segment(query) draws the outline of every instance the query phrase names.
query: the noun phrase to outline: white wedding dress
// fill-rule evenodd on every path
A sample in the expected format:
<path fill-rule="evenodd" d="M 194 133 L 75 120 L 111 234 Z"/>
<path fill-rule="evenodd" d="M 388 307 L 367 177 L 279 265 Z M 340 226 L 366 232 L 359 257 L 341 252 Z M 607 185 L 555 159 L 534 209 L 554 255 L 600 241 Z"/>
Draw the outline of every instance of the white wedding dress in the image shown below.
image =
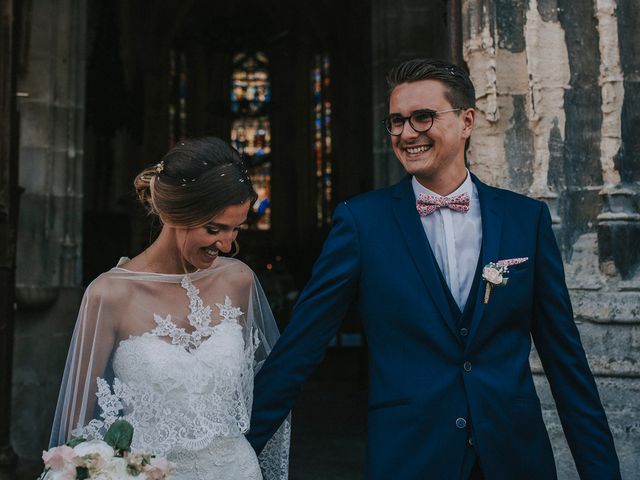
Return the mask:
<path fill-rule="evenodd" d="M 172 480 L 267 480 L 287 478 L 290 425 L 287 420 L 258 459 L 244 436 L 249 429 L 254 375 L 278 335 L 264 295 L 252 272 L 240 261 L 219 258 L 210 270 L 187 275 L 169 275 L 142 273 L 115 268 L 99 277 L 87 290 L 72 343 L 52 435 L 52 445 L 63 443 L 72 435 L 99 439 L 116 419 L 123 418 L 135 426 L 132 447 L 163 456 L 178 465 Z M 114 342 L 103 342 L 109 331 Z M 139 314 L 148 317 L 143 321 L 136 320 Z"/>

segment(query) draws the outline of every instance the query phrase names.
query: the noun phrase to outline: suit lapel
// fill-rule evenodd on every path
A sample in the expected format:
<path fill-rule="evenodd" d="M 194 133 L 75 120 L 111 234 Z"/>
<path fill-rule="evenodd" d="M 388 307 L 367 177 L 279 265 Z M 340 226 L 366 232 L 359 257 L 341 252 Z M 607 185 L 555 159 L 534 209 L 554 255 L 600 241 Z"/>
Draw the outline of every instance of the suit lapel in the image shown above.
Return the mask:
<path fill-rule="evenodd" d="M 504 212 L 504 206 L 499 200 L 498 190 L 490 187 L 482 183 L 476 176 L 472 174 L 472 179 L 477 188 L 481 210 L 482 226 L 482 265 L 499 260 L 499 250 Z M 484 301 L 485 283 L 483 280 L 476 292 L 476 301 L 470 325 L 470 333 L 468 339 L 467 345 L 471 344 L 474 336 L 478 329 L 485 307 Z"/>
<path fill-rule="evenodd" d="M 451 315 L 445 292 L 438 272 L 438 268 L 415 205 L 415 196 L 411 184 L 411 177 L 407 176 L 404 180 L 397 184 L 393 192 L 392 205 L 394 214 L 411 256 L 427 290 L 441 315 L 453 333 L 457 338 L 455 320 Z"/>

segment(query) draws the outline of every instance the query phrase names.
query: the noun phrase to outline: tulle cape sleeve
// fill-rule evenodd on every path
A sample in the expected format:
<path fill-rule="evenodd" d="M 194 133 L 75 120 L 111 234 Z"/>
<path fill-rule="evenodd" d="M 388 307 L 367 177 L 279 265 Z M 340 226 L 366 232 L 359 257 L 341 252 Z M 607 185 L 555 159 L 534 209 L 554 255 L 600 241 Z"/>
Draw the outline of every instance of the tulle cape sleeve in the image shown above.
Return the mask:
<path fill-rule="evenodd" d="M 259 456 L 259 460 L 263 475 L 265 480 L 284 480 L 288 478 L 291 425 L 291 415 L 288 415 L 280 427 L 266 445 Z M 259 318 L 262 323 L 257 330 L 266 336 L 260 340 L 261 347 L 256 351 L 254 375 L 256 375 L 277 341 L 279 334 L 275 321 L 259 282 L 256 280 L 250 304 L 252 309 L 255 309 L 254 318 Z"/>
<path fill-rule="evenodd" d="M 117 334 L 117 328 L 113 317 L 104 314 L 109 310 L 109 298 L 111 293 L 104 283 L 108 283 L 99 277 L 86 290 L 82 300 L 67 359 L 50 439 L 50 447 L 66 443 L 72 436 L 72 431 L 87 424 L 95 415 L 97 385 L 95 379 L 109 376 L 107 370 Z"/>

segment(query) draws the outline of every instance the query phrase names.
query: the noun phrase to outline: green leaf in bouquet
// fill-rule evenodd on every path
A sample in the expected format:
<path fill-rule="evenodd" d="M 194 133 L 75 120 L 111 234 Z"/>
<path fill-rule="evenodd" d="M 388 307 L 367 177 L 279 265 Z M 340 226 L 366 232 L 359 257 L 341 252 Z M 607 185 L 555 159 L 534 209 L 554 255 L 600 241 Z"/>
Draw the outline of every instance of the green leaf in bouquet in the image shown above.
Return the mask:
<path fill-rule="evenodd" d="M 81 437 L 74 437 L 67 442 L 66 445 L 72 448 L 73 448 L 81 443 L 85 442 L 86 440 L 85 438 Z"/>
<path fill-rule="evenodd" d="M 90 478 L 89 468 L 85 467 L 76 467 L 76 480 L 84 480 Z"/>
<path fill-rule="evenodd" d="M 119 419 L 114 422 L 105 434 L 104 441 L 117 451 L 129 451 L 132 440 L 134 430 L 132 425 L 125 420 Z"/>
<path fill-rule="evenodd" d="M 135 465 L 128 464 L 126 468 L 128 474 L 134 477 L 137 476 L 139 476 L 141 472 Z"/>

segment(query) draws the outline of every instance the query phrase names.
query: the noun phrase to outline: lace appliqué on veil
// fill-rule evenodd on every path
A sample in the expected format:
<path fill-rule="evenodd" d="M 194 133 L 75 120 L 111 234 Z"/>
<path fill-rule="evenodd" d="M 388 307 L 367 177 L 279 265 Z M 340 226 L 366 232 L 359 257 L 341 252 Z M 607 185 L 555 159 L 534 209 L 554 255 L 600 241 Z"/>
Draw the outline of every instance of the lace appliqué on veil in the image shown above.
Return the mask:
<path fill-rule="evenodd" d="M 164 318 L 154 313 L 154 321 L 159 325 L 150 334 L 162 337 L 170 337 L 173 345 L 178 345 L 190 351 L 197 349 L 205 339 L 212 335 L 216 326 L 211 326 L 211 306 L 205 306 L 199 295 L 199 289 L 195 287 L 188 276 L 184 276 L 181 282 L 181 286 L 187 291 L 187 295 L 190 301 L 189 308 L 191 312 L 187 317 L 189 323 L 195 330 L 191 333 L 187 333 L 185 329 L 177 327 L 172 321 L 170 314 Z M 229 297 L 225 295 L 225 301 L 224 305 L 216 304 L 220 312 L 221 321 L 236 321 L 243 313 L 240 308 L 233 307 Z"/>
<path fill-rule="evenodd" d="M 113 395 L 107 381 L 102 378 L 97 378 L 97 401 L 101 411 L 100 415 L 101 420 L 95 419 L 91 420 L 85 427 L 75 429 L 71 432 L 73 436 L 81 436 L 88 439 L 102 439 L 104 435 L 109 428 L 117 419 L 121 417 L 120 413 L 131 399 L 130 393 L 124 384 L 118 378 L 114 379 L 113 386 Z"/>

